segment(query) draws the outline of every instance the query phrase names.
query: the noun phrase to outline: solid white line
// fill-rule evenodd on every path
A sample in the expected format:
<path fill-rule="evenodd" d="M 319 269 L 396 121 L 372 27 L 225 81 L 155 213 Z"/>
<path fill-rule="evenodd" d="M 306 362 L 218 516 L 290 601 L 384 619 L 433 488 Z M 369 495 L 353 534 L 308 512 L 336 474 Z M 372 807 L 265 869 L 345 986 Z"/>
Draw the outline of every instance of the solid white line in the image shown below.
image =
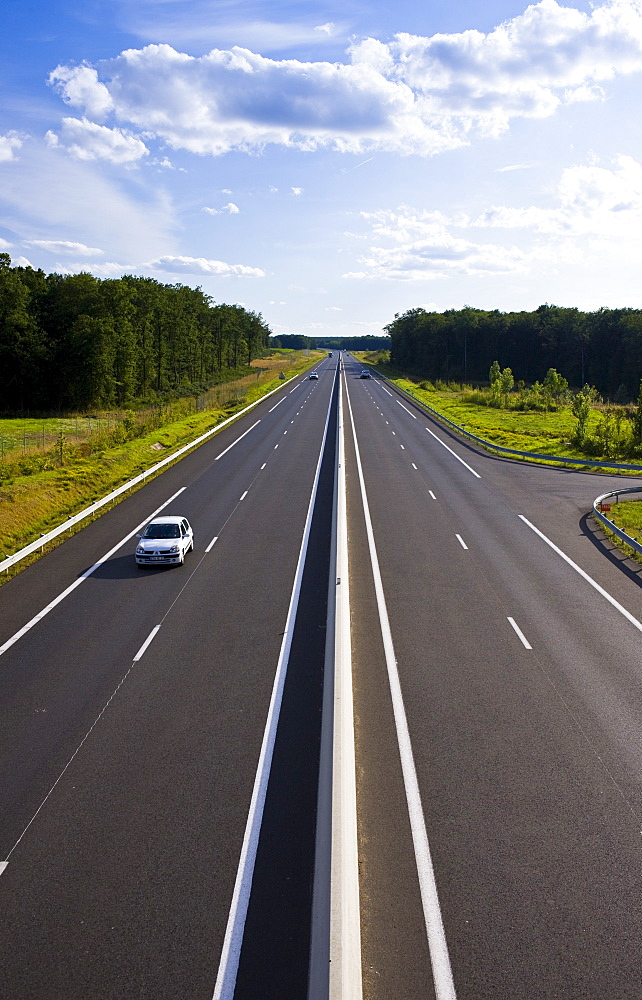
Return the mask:
<path fill-rule="evenodd" d="M 285 401 L 285 397 L 283 397 L 280 401 L 267 411 L 270 413 L 274 411 L 281 403 Z"/>
<path fill-rule="evenodd" d="M 8 865 L 9 861 L 2 861 L 4 862 L 0 862 L 0 875 L 2 874 Z"/>
<path fill-rule="evenodd" d="M 239 961 L 263 814 L 284 687 L 310 532 L 312 518 L 327 435 L 332 399 L 331 393 L 321 446 L 311 493 L 279 658 L 276 669 L 271 697 L 247 820 L 213 996 L 213 1000 L 233 1000 Z"/>
<path fill-rule="evenodd" d="M 359 479 L 371 561 L 397 735 L 419 881 L 421 897 L 433 972 L 436 1000 L 457 1000 L 441 913 L 414 759 L 401 688 L 377 553 L 373 528 L 370 514 L 350 398 L 348 393 L 348 399 Z"/>
<path fill-rule="evenodd" d="M 161 625 L 159 624 L 154 627 L 147 638 L 133 658 L 133 662 L 138 662 L 142 657 L 149 646 L 160 629 Z"/>
<path fill-rule="evenodd" d="M 243 500 L 244 500 L 248 493 L 247 489 L 242 495 L 240 498 L 239 502 L 241 502 Z"/>
<path fill-rule="evenodd" d="M 428 491 L 432 499 L 435 500 L 437 499 L 435 495 L 432 490 L 430 490 Z"/>
<path fill-rule="evenodd" d="M 90 576 L 127 542 L 137 534 L 143 527 L 166 507 L 187 488 L 182 487 L 128 534 L 93 565 L 81 574 L 78 578 L 0 647 L 0 656 L 23 636 L 38 622 L 42 619 Z"/>
<path fill-rule="evenodd" d="M 481 476 L 458 455 L 429 428 L 424 428 L 448 451 L 478 479 L 481 479 Z"/>
<path fill-rule="evenodd" d="M 398 400 L 395 401 L 414 419 L 417 419 L 417 416 L 410 411 Z"/>
<path fill-rule="evenodd" d="M 251 431 L 262 421 L 259 419 L 249 428 L 234 441 L 217 456 L 213 461 L 217 461 L 224 456 L 228 452 Z"/>
<path fill-rule="evenodd" d="M 418 469 L 418 468 L 414 462 L 412 463 L 411 463 L 413 468 L 416 470 Z"/>
<path fill-rule="evenodd" d="M 219 536 L 214 536 L 213 538 L 205 550 L 205 553 L 209 553 L 217 541 Z"/>
<path fill-rule="evenodd" d="M 524 646 L 527 650 L 531 650 L 532 646 L 528 642 L 523 633 L 512 617 L 508 617 L 508 621 L 521 641 Z"/>
<path fill-rule="evenodd" d="M 456 533 L 456 537 L 464 549 L 467 550 L 468 548 L 461 535 L 457 534 Z"/>
<path fill-rule="evenodd" d="M 593 579 L 556 545 L 523 515 L 518 515 L 520 519 L 540 537 L 544 541 L 569 565 L 587 582 L 599 593 L 637 629 L 642 632 L 642 623 L 636 618 Z"/>
<path fill-rule="evenodd" d="M 335 676 L 335 721 L 333 804 L 334 830 L 332 840 L 332 907 L 330 953 L 330 1000 L 362 1000 L 362 964 L 361 949 L 356 774 L 349 580 L 349 561 L 345 467 L 345 437 L 342 395 L 340 385 L 338 417 L 339 421 L 338 466 L 336 593 Z"/>

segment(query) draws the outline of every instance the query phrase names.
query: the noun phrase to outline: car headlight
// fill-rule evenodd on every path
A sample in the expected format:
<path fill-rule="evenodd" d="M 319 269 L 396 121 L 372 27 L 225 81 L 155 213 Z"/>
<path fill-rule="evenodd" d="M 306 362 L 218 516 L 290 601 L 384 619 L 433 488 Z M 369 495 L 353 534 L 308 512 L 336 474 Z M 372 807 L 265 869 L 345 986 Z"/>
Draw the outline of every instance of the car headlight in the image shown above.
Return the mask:
<path fill-rule="evenodd" d="M 143 554 L 145 553 L 145 549 L 144 547 L 139 545 L 136 550 L 136 554 Z"/>
<path fill-rule="evenodd" d="M 174 545 L 170 547 L 169 552 L 172 553 L 176 553 L 179 551 L 179 547 L 178 545 Z"/>

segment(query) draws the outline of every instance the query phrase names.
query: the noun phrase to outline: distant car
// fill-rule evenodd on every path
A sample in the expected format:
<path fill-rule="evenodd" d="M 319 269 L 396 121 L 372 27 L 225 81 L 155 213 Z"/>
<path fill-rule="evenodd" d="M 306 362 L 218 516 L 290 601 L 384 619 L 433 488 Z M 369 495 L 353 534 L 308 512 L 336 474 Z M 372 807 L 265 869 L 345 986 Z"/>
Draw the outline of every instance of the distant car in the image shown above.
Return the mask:
<path fill-rule="evenodd" d="M 328 357 L 332 357 L 333 356 L 333 352 L 331 351 L 329 352 L 328 353 Z"/>
<path fill-rule="evenodd" d="M 362 370 L 360 374 L 360 378 L 371 378 L 371 372 L 368 370 Z"/>
<path fill-rule="evenodd" d="M 316 371 L 314 371 L 309 374 L 309 379 L 313 379 L 318 380 L 318 375 Z"/>
<path fill-rule="evenodd" d="M 193 530 L 185 517 L 165 515 L 155 518 L 147 525 L 142 534 L 137 536 L 139 540 L 137 546 L 135 555 L 136 563 L 141 566 L 156 564 L 182 564 L 187 553 L 194 548 Z"/>

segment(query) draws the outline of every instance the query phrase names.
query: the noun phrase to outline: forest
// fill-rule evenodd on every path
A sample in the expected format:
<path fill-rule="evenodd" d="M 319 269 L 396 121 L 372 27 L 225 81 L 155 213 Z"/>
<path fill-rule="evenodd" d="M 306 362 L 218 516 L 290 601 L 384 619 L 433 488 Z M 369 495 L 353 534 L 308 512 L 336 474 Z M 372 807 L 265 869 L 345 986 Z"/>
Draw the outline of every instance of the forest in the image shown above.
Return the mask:
<path fill-rule="evenodd" d="M 162 284 L 151 278 L 126 275 L 116 279 L 99 279 L 88 273 L 63 275 L 12 265 L 10 255 L 0 252 L 0 410 L 5 416 L 12 413 L 84 410 L 90 407 L 110 408 L 199 393 L 267 351 L 271 331 L 260 315 L 236 305 L 216 304 L 199 288 Z"/>
<path fill-rule="evenodd" d="M 545 304 L 530 312 L 487 311 L 470 307 L 438 313 L 416 308 L 397 316 L 384 328 L 391 338 L 390 362 L 394 367 L 429 378 L 477 384 L 488 384 L 488 372 L 493 362 L 497 360 L 501 368 L 511 368 L 516 379 L 533 384 L 554 366 L 574 389 L 590 384 L 606 399 L 619 403 L 637 400 L 642 374 L 642 310 L 627 308 L 582 312 L 578 309 Z"/>
<path fill-rule="evenodd" d="M 324 336 L 308 336 L 297 334 L 287 334 L 272 338 L 272 343 L 279 346 L 297 350 L 312 349 L 317 349 L 359 351 L 373 351 L 390 348 L 390 338 L 386 336 L 365 335 L 359 336 L 332 337 Z"/>

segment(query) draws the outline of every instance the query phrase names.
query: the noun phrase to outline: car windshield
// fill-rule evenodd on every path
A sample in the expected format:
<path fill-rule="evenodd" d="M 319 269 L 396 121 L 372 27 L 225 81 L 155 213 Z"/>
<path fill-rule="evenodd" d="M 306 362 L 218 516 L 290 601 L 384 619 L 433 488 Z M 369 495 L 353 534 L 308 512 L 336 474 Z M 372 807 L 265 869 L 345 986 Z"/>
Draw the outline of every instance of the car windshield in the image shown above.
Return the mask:
<path fill-rule="evenodd" d="M 149 524 L 143 533 L 143 537 L 155 539 L 167 539 L 180 537 L 180 529 L 177 524 L 169 523 L 162 523 L 158 524 Z"/>

